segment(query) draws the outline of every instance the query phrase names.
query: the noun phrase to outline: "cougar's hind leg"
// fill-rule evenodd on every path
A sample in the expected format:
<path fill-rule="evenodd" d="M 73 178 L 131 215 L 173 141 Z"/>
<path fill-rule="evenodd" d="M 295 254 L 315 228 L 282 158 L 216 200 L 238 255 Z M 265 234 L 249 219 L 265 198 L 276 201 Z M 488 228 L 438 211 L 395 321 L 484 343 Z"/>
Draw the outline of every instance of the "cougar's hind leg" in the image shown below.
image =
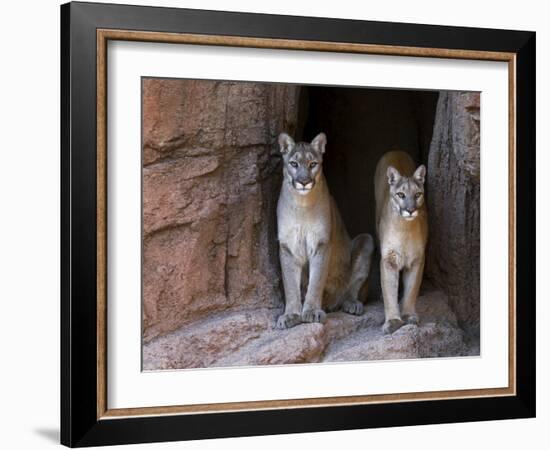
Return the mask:
<path fill-rule="evenodd" d="M 364 310 L 362 293 L 366 293 L 368 280 L 374 248 L 374 240 L 370 234 L 365 233 L 355 237 L 352 242 L 350 271 L 350 275 L 345 298 L 342 304 L 341 309 L 345 312 L 356 315 L 361 315 Z"/>

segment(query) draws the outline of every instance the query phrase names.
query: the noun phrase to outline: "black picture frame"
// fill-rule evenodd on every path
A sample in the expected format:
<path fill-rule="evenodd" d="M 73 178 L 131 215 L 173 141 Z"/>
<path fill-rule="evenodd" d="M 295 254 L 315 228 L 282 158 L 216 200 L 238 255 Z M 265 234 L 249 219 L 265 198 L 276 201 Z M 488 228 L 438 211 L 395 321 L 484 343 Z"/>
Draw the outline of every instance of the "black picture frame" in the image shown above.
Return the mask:
<path fill-rule="evenodd" d="M 534 417 L 535 413 L 535 137 L 535 54 L 536 36 L 533 32 L 256 14 L 88 3 L 77 2 L 61 5 L 61 443 L 71 447 L 275 434 Z M 511 396 L 281 409 L 220 413 L 147 416 L 110 419 L 98 418 L 97 363 L 98 359 L 97 306 L 97 170 L 96 105 L 97 95 L 96 62 L 98 29 L 131 30 L 309 41 L 315 41 L 514 53 L 516 57 L 516 121 L 515 138 L 517 214 L 516 225 L 516 394 Z"/>

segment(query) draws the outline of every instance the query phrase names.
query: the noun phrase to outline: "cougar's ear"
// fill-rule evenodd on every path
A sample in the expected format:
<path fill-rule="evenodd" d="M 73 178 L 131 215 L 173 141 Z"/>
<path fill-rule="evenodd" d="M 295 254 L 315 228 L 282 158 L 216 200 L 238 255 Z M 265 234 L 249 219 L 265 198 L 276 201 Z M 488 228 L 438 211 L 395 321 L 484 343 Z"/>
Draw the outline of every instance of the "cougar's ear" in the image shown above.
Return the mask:
<path fill-rule="evenodd" d="M 291 151 L 295 144 L 294 140 L 287 134 L 283 132 L 279 135 L 278 140 L 280 151 L 283 155 Z"/>
<path fill-rule="evenodd" d="M 420 165 L 415 171 L 413 176 L 416 181 L 424 185 L 426 172 L 426 168 L 424 165 Z"/>
<path fill-rule="evenodd" d="M 394 185 L 401 179 L 401 175 L 397 169 L 390 165 L 387 169 L 387 176 L 389 185 Z"/>
<path fill-rule="evenodd" d="M 313 148 L 323 154 L 325 153 L 325 147 L 327 142 L 327 138 L 325 134 L 321 132 L 312 140 L 311 144 L 312 148 Z"/>

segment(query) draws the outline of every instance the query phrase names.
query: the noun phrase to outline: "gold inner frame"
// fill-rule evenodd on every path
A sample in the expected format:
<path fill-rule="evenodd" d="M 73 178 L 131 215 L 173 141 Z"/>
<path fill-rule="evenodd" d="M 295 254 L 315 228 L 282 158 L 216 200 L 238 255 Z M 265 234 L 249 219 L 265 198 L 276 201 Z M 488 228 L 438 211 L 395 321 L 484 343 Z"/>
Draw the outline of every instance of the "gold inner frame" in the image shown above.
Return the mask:
<path fill-rule="evenodd" d="M 306 41 L 228 36 L 152 32 L 106 29 L 97 29 L 97 36 L 97 232 L 97 419 L 111 419 L 124 417 L 206 413 L 335 406 L 429 400 L 440 400 L 487 397 L 512 396 L 516 394 L 516 195 L 516 149 L 515 141 L 516 119 L 516 57 L 515 53 L 363 44 L 334 42 Z M 483 60 L 507 62 L 509 77 L 509 201 L 508 243 L 509 249 L 509 359 L 508 387 L 496 388 L 350 396 L 237 402 L 190 405 L 156 406 L 132 408 L 109 409 L 107 403 L 107 294 L 106 290 L 107 270 L 107 220 L 106 216 L 107 192 L 107 44 L 108 40 L 115 40 L 259 48 L 372 54 L 399 56 Z"/>

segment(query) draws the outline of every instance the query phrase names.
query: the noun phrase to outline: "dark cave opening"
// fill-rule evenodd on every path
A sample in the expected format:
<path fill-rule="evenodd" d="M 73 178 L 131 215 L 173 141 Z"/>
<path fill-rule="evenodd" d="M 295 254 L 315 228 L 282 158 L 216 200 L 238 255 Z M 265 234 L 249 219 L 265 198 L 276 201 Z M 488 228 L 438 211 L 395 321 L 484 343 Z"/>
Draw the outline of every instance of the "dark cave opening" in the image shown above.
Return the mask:
<path fill-rule="evenodd" d="M 335 199 L 350 236 L 366 232 L 371 233 L 375 238 L 375 207 L 373 179 L 376 165 L 381 156 L 388 151 L 398 149 L 408 152 L 417 164 L 427 164 L 439 95 L 439 91 L 422 91 L 314 86 L 302 87 L 301 92 L 297 139 L 309 141 L 321 131 L 326 134 L 328 143 L 323 162 L 323 168 L 331 193 Z M 378 256 L 375 252 L 369 286 L 369 296 L 375 300 L 380 294 Z"/>

